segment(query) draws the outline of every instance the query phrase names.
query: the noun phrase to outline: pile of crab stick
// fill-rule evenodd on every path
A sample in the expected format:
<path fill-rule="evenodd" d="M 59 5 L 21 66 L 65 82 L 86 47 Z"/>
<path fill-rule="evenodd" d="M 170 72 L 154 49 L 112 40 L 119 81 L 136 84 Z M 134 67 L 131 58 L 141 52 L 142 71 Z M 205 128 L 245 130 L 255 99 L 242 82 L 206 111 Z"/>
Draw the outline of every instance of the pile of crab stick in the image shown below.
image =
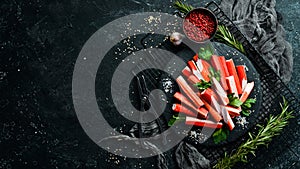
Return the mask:
<path fill-rule="evenodd" d="M 176 80 L 181 92 L 175 92 L 174 97 L 178 102 L 173 104 L 172 109 L 178 113 L 182 113 L 186 115 L 185 121 L 186 125 L 192 125 L 201 127 L 216 128 L 222 128 L 225 124 L 232 131 L 235 127 L 233 120 L 235 117 L 239 116 L 242 110 L 241 107 L 234 107 L 229 105 L 229 100 L 228 95 L 232 94 L 242 102 L 245 102 L 254 88 L 254 82 L 248 82 L 246 71 L 246 67 L 243 65 L 235 65 L 233 59 L 226 60 L 224 56 L 213 55 L 209 61 L 201 59 L 196 54 L 191 60 L 187 62 L 187 66 L 182 71 L 182 73 Z M 198 90 L 195 84 L 205 82 L 211 83 L 211 86 L 203 90 Z M 219 78 L 213 77 L 211 70 L 219 73 Z"/>

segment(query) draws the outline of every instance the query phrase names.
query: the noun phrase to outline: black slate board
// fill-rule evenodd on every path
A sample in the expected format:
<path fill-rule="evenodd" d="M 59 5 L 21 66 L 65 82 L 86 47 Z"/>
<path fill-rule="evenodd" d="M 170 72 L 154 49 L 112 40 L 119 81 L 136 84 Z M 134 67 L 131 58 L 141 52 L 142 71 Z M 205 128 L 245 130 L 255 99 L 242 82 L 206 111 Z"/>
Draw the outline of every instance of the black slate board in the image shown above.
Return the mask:
<path fill-rule="evenodd" d="M 212 137 L 206 136 L 210 138 L 203 143 L 203 144 L 210 147 L 213 146 L 222 146 L 229 143 L 233 142 L 240 138 L 251 128 L 256 124 L 256 119 L 259 115 L 259 107 L 261 103 L 261 99 L 262 95 L 261 91 L 259 74 L 254 67 L 250 61 L 247 57 L 235 49 L 226 45 L 220 43 L 214 42 L 213 44 L 215 48 L 217 54 L 221 56 L 225 56 L 226 59 L 233 59 L 236 65 L 246 65 L 248 70 L 247 72 L 248 82 L 254 81 L 255 85 L 254 89 L 249 97 L 252 98 L 256 98 L 257 100 L 256 104 L 254 104 L 251 110 L 252 112 L 250 116 L 246 117 L 248 124 L 243 127 L 237 124 L 234 130 L 230 132 L 230 134 L 227 140 L 219 144 L 214 144 Z M 177 85 L 174 86 L 174 91 L 170 93 L 166 93 L 169 103 L 164 113 L 169 113 L 166 116 L 167 119 L 170 119 L 174 113 L 171 109 L 174 102 L 178 102 L 173 98 L 173 94 L 177 91 L 179 91 Z M 203 139 L 200 139 L 191 137 L 187 137 L 187 141 L 197 146 L 203 142 Z M 191 130 L 197 133 L 201 133 L 201 128 L 195 127 Z M 180 56 L 186 61 L 192 59 L 192 55 L 187 56 L 186 54 L 184 57 Z M 162 79 L 171 78 L 167 74 L 163 74 Z M 175 80 L 173 79 L 172 83 L 176 84 Z M 161 85 L 160 87 L 162 90 L 163 88 Z"/>

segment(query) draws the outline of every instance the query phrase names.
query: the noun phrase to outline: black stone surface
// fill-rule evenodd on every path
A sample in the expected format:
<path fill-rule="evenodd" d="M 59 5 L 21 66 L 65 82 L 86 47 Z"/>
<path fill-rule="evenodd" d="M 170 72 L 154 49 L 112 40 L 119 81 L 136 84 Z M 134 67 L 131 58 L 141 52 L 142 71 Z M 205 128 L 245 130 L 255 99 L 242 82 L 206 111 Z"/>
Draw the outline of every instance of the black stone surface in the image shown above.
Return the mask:
<path fill-rule="evenodd" d="M 120 157 L 116 157 L 104 151 L 93 143 L 84 132 L 79 124 L 73 108 L 71 92 L 71 83 L 74 63 L 84 43 L 94 32 L 107 23 L 119 17 L 138 12 L 151 11 L 174 12 L 171 7 L 172 1 L 148 0 L 97 0 L 73 0 L 53 1 L 49 0 L 41 1 L 37 0 L 19 1 L 1 0 L 0 5 L 0 139 L 0 168 L 137 168 L 152 167 L 156 161 L 152 159 L 125 160 Z M 294 71 L 292 80 L 289 84 L 290 89 L 300 98 L 300 74 L 300 56 L 299 45 L 300 21 L 298 17 L 300 13 L 300 5 L 298 0 L 278 0 L 277 7 L 283 19 L 283 24 L 287 31 L 287 38 L 294 48 Z M 278 153 L 278 157 L 267 166 L 262 168 L 299 168 L 299 141 L 290 141 L 292 146 Z M 277 148 L 275 143 L 280 144 L 280 139 L 276 139 L 269 149 L 263 149 L 259 151 L 272 151 Z M 190 3 L 199 6 L 203 6 L 207 0 L 200 2 L 194 0 Z M 295 140 L 299 139 L 300 134 L 297 130 L 293 132 Z M 260 168 L 258 163 L 252 164 L 256 168 Z M 172 161 L 173 156 L 168 156 L 168 160 Z"/>

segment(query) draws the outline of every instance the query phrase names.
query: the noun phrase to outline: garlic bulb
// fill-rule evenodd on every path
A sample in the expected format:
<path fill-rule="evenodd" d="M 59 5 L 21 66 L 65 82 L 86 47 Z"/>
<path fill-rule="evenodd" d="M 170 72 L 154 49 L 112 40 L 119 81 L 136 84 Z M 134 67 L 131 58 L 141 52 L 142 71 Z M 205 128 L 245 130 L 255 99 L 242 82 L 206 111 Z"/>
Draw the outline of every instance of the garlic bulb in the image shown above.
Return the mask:
<path fill-rule="evenodd" d="M 170 36 L 170 41 L 175 45 L 180 45 L 181 44 L 184 37 L 184 35 L 178 32 L 173 32 Z"/>

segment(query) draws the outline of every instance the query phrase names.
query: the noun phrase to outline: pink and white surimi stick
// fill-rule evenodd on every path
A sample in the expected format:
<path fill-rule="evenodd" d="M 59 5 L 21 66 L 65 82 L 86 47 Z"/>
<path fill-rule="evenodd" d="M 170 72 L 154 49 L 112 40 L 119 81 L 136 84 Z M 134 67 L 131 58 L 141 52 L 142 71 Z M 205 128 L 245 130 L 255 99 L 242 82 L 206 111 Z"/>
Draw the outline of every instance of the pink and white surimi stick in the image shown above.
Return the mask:
<path fill-rule="evenodd" d="M 234 93 L 234 96 L 237 97 L 238 97 L 238 93 L 235 81 L 234 76 L 228 76 L 230 77 L 226 77 L 226 81 L 229 87 L 229 91 L 230 93 Z"/>
<path fill-rule="evenodd" d="M 223 89 L 221 85 L 216 78 L 213 77 L 212 79 L 213 85 L 213 89 L 218 95 L 223 105 L 227 105 L 229 102 L 229 98 L 228 100 L 227 94 L 224 89 Z"/>
<path fill-rule="evenodd" d="M 198 109 L 193 106 L 185 96 L 178 92 L 177 91 L 174 95 L 174 97 L 182 103 L 186 105 L 195 112 L 197 112 L 202 118 L 206 118 L 207 117 L 208 111 L 204 108 L 203 107 L 199 108 Z"/>
<path fill-rule="evenodd" d="M 178 92 L 177 91 L 174 95 L 174 99 L 175 98 L 181 102 L 182 103 L 186 105 L 192 109 L 192 110 L 197 111 L 197 109 L 192 105 L 193 104 L 189 102 L 189 101 L 185 96 Z"/>
<path fill-rule="evenodd" d="M 221 115 L 221 109 L 219 104 L 215 98 L 212 93 L 214 91 L 211 91 L 207 89 L 205 90 L 201 93 L 201 98 L 207 102 Z"/>
<path fill-rule="evenodd" d="M 233 130 L 235 126 L 234 122 L 233 121 L 225 107 L 221 107 L 222 111 L 222 114 L 224 121 L 228 126 L 230 130 Z"/>
<path fill-rule="evenodd" d="M 199 58 L 196 62 L 197 67 L 201 75 L 205 81 L 209 81 L 210 80 L 209 75 L 209 70 L 205 70 L 205 68 L 203 64 L 203 61 L 200 59 Z"/>
<path fill-rule="evenodd" d="M 198 54 L 195 54 L 193 57 L 193 59 L 195 62 L 199 59 Z"/>
<path fill-rule="evenodd" d="M 245 67 L 244 65 L 238 65 L 240 66 L 236 66 L 236 68 L 239 79 L 243 92 L 244 91 L 247 84 L 247 77 Z"/>
<path fill-rule="evenodd" d="M 186 77 L 188 78 L 191 74 L 192 76 L 192 73 L 189 67 L 187 66 L 182 70 L 182 74 Z"/>
<path fill-rule="evenodd" d="M 201 100 L 188 84 L 184 79 L 182 76 L 179 76 L 176 80 L 176 81 L 185 94 L 190 98 L 188 99 L 191 99 L 193 103 L 196 107 L 197 108 L 198 108 L 204 105 L 204 104 Z"/>
<path fill-rule="evenodd" d="M 245 102 L 249 96 L 254 87 L 254 82 L 251 82 L 247 84 L 244 90 L 244 91 L 241 96 L 240 99 L 242 102 Z"/>
<path fill-rule="evenodd" d="M 227 66 L 225 64 L 223 67 L 223 64 L 222 66 L 219 60 L 219 56 L 213 55 L 212 54 L 211 60 L 212 66 L 218 71 L 220 71 L 220 75 L 221 75 L 220 79 L 220 83 L 224 90 L 228 90 L 228 86 L 227 86 L 225 77 L 226 77 L 224 70 L 224 66 Z"/>
<path fill-rule="evenodd" d="M 198 61 L 195 61 L 198 68 L 200 72 L 202 72 L 204 68 L 203 67 L 202 63 L 200 59 L 196 60 Z"/>
<path fill-rule="evenodd" d="M 234 63 L 232 59 L 230 59 L 226 61 L 226 65 L 230 76 L 233 76 L 235 81 L 237 92 L 238 92 L 237 95 L 242 94 L 243 90 L 242 92 L 242 89 L 239 78 L 237 74 L 236 68 Z"/>
<path fill-rule="evenodd" d="M 196 77 L 196 76 L 192 74 L 192 75 L 189 76 L 187 80 L 193 85 L 201 81 Z"/>
<path fill-rule="evenodd" d="M 204 79 L 197 67 L 194 61 L 190 60 L 192 61 L 188 61 L 188 63 L 189 67 L 194 75 L 200 80 L 204 80 Z"/>
<path fill-rule="evenodd" d="M 215 109 L 221 116 L 221 109 L 220 105 L 216 99 L 212 96 L 211 97 L 211 101 L 212 99 L 211 105 L 212 103 L 213 108 L 215 108 Z"/>
<path fill-rule="evenodd" d="M 240 112 L 243 110 L 241 108 L 237 108 L 230 106 L 226 105 L 228 106 L 225 106 L 225 108 L 229 113 L 230 115 L 235 116 L 240 116 Z"/>
<path fill-rule="evenodd" d="M 186 117 L 186 121 L 185 124 L 190 125 L 198 126 L 203 127 L 212 128 L 216 129 L 214 128 L 222 128 L 223 124 L 224 123 L 218 122 L 217 123 L 209 120 L 203 120 L 191 117 Z"/>
<path fill-rule="evenodd" d="M 226 63 L 226 60 L 224 56 L 220 56 L 219 59 L 220 64 L 225 76 L 226 77 L 230 76 L 228 70 Z"/>
<path fill-rule="evenodd" d="M 173 104 L 172 109 L 174 111 L 179 113 L 183 113 L 187 115 L 188 116 L 197 117 L 197 114 L 189 110 L 189 109 L 182 105 L 178 104 Z"/>

